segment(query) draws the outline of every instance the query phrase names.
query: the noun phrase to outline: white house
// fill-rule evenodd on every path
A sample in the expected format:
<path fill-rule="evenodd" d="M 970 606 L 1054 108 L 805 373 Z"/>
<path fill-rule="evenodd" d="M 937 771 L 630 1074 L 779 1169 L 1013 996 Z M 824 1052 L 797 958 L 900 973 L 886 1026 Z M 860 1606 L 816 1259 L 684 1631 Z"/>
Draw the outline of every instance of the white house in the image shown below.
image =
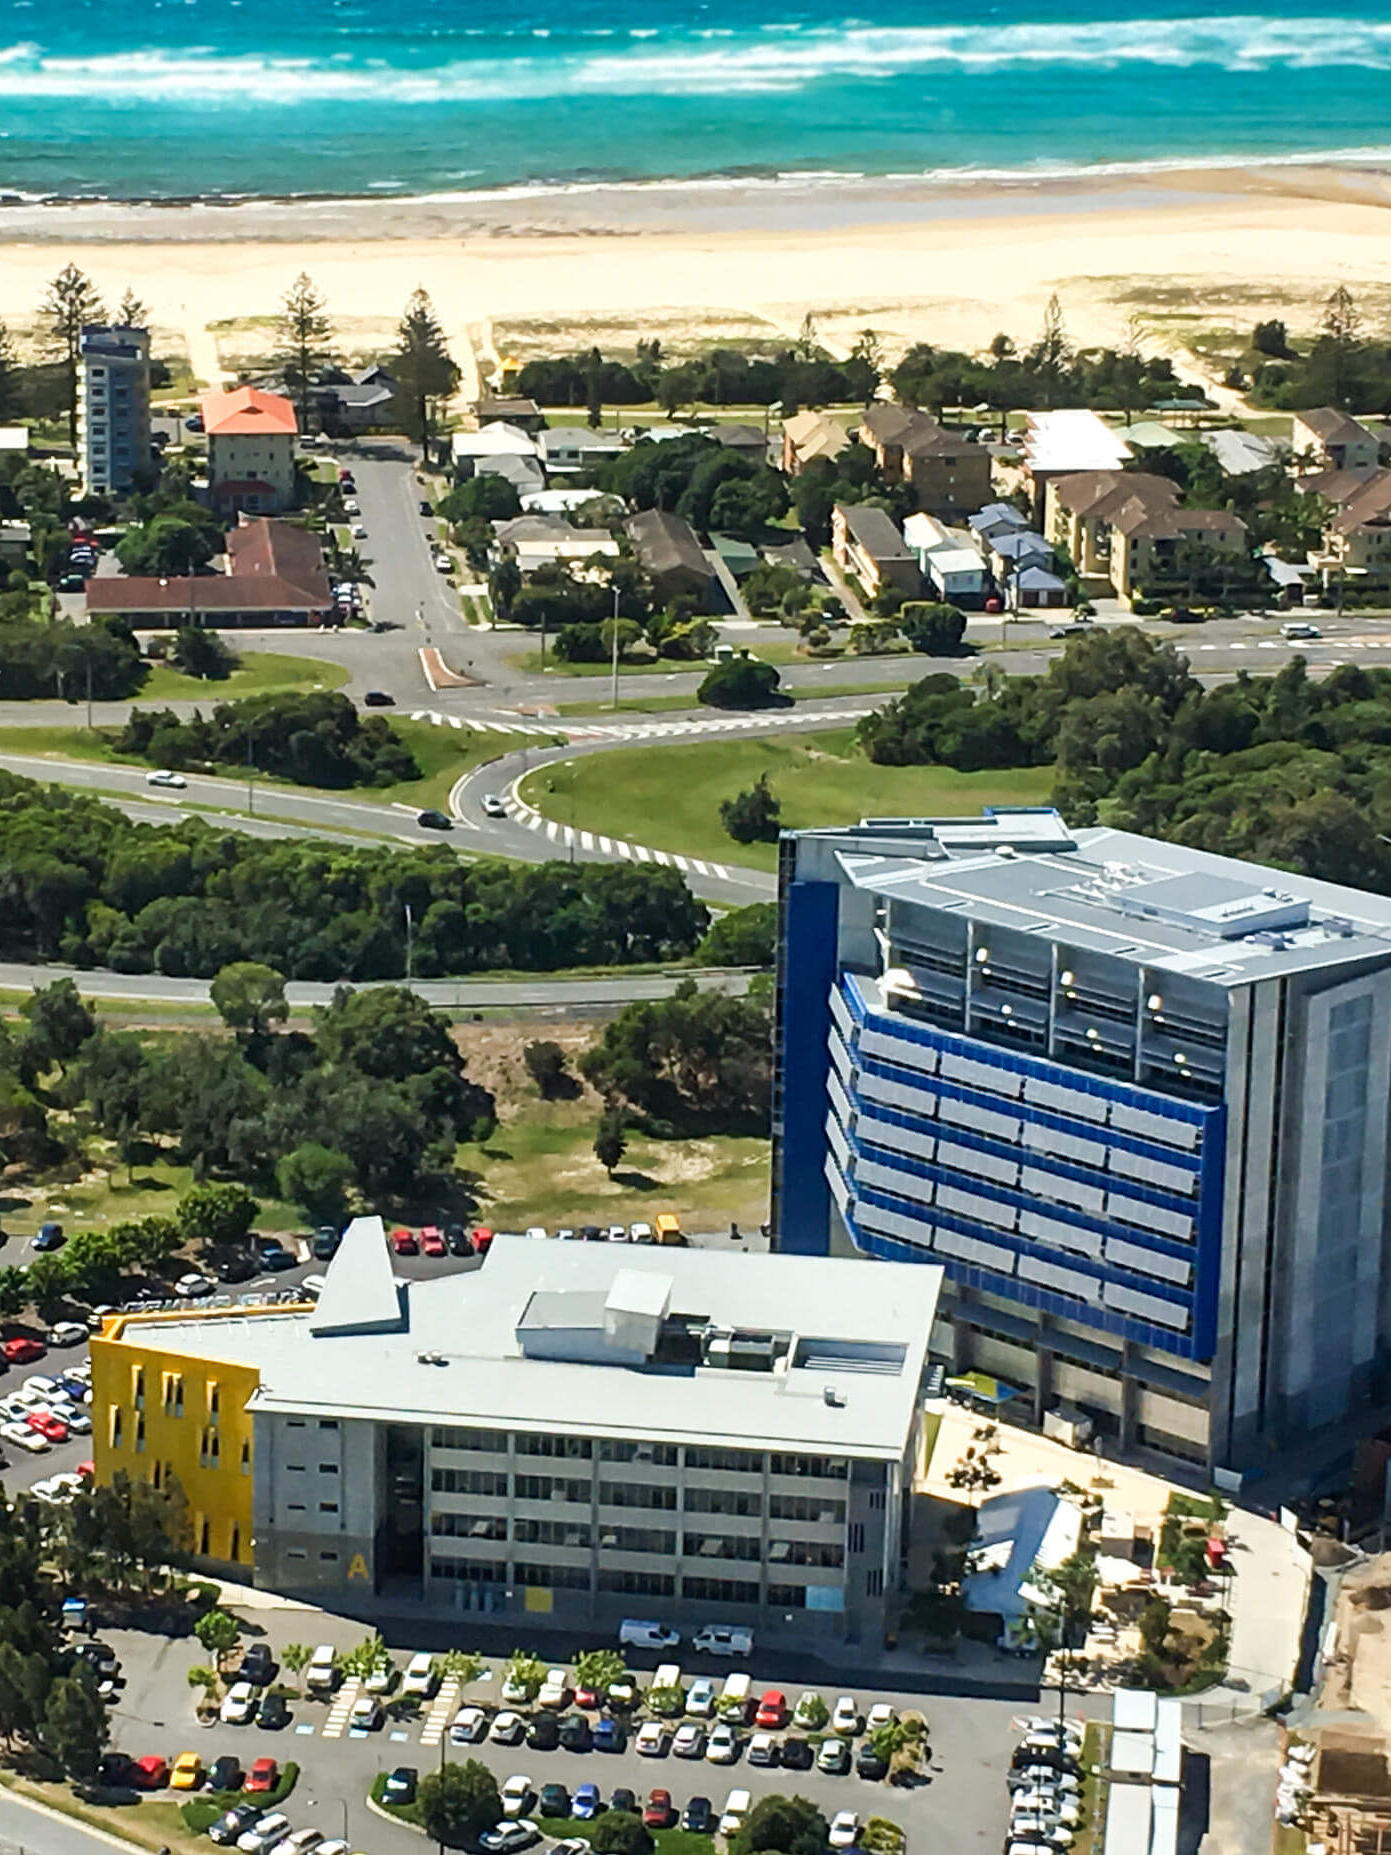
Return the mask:
<path fill-rule="evenodd" d="M 989 590 L 989 573 L 984 559 L 970 530 L 952 529 L 926 512 L 917 512 L 906 518 L 903 527 L 904 538 L 910 550 L 916 557 L 921 574 L 936 598 L 958 604 L 978 604 Z"/>

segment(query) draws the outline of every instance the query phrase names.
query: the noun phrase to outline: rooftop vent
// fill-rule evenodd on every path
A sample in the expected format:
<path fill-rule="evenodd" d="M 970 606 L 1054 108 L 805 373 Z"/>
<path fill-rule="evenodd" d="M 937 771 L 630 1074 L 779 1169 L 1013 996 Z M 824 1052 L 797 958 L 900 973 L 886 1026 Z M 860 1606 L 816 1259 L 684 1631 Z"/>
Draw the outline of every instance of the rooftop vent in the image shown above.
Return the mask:
<path fill-rule="evenodd" d="M 844 1393 L 836 1387 L 827 1385 L 823 1389 L 823 1400 L 828 1407 L 837 1408 L 843 1408 L 847 1402 Z"/>

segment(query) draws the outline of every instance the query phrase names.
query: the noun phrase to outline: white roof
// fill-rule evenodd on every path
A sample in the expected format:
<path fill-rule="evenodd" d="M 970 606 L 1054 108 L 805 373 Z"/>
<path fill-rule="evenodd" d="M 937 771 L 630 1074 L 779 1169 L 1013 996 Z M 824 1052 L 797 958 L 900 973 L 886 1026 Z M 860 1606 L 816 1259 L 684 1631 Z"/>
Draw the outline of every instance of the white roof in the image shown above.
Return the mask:
<path fill-rule="evenodd" d="M 1155 1753 L 1153 1775 L 1157 1783 L 1177 1785 L 1181 1782 L 1183 1749 L 1182 1744 L 1182 1701 L 1176 1697 L 1168 1697 L 1158 1700 L 1154 1738 Z"/>
<path fill-rule="evenodd" d="M 22 425 L 0 426 L 0 452 L 27 452 L 29 444 L 29 427 Z"/>
<path fill-rule="evenodd" d="M 697 1249 L 618 1250 L 607 1244 L 561 1244 L 499 1234 L 481 1267 L 404 1285 L 405 1320 L 399 1331 L 315 1332 L 323 1318 L 307 1311 L 218 1313 L 159 1319 L 156 1343 L 167 1352 L 234 1360 L 258 1369 L 262 1380 L 251 1407 L 265 1411 L 523 1428 L 531 1431 L 802 1450 L 897 1461 L 908 1444 L 943 1271 L 936 1266 L 783 1255 L 749 1255 Z M 554 1298 L 568 1300 L 579 1318 L 612 1295 L 654 1306 L 669 1287 L 671 1316 L 725 1329 L 791 1335 L 788 1357 L 769 1372 L 700 1365 L 683 1369 L 524 1356 L 517 1328 L 532 1303 L 546 1296 L 549 1319 L 569 1311 Z M 115 1331 L 138 1346 L 144 1338 L 140 1316 L 127 1316 Z M 339 1266 L 357 1255 L 345 1244 L 329 1267 L 328 1299 Z"/>
<path fill-rule="evenodd" d="M 539 457 L 540 447 L 535 439 L 519 428 L 501 420 L 484 425 L 478 431 L 454 433 L 452 441 L 454 458 L 499 455 Z"/>
<path fill-rule="evenodd" d="M 1119 1689 L 1113 1694 L 1113 1726 L 1118 1731 L 1135 1731 L 1152 1732 L 1155 1726 L 1158 1697 L 1154 1691 Z"/>
<path fill-rule="evenodd" d="M 1153 1774 L 1154 1760 L 1154 1741 L 1152 1733 L 1145 1731 L 1115 1731 L 1112 1736 L 1111 1745 L 1107 1761 L 1109 1768 L 1114 1771 L 1148 1778 Z"/>
<path fill-rule="evenodd" d="M 1083 408 L 1031 412 L 1025 442 L 1026 459 L 1032 471 L 1058 474 L 1083 471 L 1119 469 L 1132 455 L 1129 445 L 1093 411 Z"/>
<path fill-rule="evenodd" d="M 924 551 L 932 568 L 943 574 L 972 572 L 981 574 L 984 570 L 984 564 L 979 553 L 971 548 L 952 545 L 942 545 Z"/>
<path fill-rule="evenodd" d="M 1112 1783 L 1108 1790 L 1104 1855 L 1148 1855 L 1151 1843 L 1152 1809 L 1152 1793 L 1147 1785 L 1127 1783 Z"/>

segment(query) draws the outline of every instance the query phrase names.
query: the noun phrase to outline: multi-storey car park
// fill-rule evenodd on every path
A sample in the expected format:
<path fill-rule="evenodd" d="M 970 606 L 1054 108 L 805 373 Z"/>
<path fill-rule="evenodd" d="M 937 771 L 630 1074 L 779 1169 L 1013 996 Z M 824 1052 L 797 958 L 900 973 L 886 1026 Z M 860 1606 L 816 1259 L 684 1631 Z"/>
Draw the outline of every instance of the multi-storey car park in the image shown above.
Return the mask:
<path fill-rule="evenodd" d="M 257 1585 L 367 1612 L 382 1603 L 522 1616 L 530 1623 L 615 1628 L 623 1616 L 653 1616 L 688 1627 L 717 1621 L 786 1636 L 876 1641 L 902 1581 L 911 1482 L 920 1447 L 921 1381 L 941 1271 L 911 1267 L 866 1270 L 858 1261 L 549 1242 L 500 1235 L 479 1267 L 430 1281 L 396 1282 L 380 1218 L 350 1224 L 316 1304 L 112 1316 L 92 1344 L 95 1463 L 99 1482 L 122 1470 L 158 1482 L 177 1474 L 193 1514 L 195 1550 L 207 1560 L 249 1567 Z"/>
<path fill-rule="evenodd" d="M 942 1264 L 946 1278 L 933 1350 L 960 1371 L 977 1368 L 1031 1393 L 1037 1418 L 1061 1401 L 1083 1405 L 1120 1446 L 1246 1473 L 1314 1434 L 1355 1427 L 1385 1394 L 1391 1306 L 1387 1149 L 1391 1022 L 1391 901 L 1350 889 L 1104 828 L 1072 830 L 1047 810 L 989 811 L 979 820 L 868 820 L 856 828 L 787 834 L 782 841 L 774 1175 L 774 1241 L 784 1254 L 827 1253 Z"/>

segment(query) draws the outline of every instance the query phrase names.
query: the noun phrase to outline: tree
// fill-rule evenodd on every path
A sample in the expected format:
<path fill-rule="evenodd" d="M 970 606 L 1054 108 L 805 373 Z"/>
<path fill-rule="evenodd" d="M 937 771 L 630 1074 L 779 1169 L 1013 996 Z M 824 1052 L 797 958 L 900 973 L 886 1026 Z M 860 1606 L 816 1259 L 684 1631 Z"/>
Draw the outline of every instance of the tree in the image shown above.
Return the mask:
<path fill-rule="evenodd" d="M 624 1657 L 615 1650 L 601 1649 L 579 1653 L 574 1660 L 575 1685 L 591 1689 L 602 1694 L 626 1673 Z"/>
<path fill-rule="evenodd" d="M 537 1040 L 526 1043 L 523 1050 L 523 1060 L 528 1073 L 544 1100 L 553 1100 L 561 1093 L 564 1082 L 569 1080 L 566 1074 L 566 1053 L 559 1044 L 548 1040 Z"/>
<path fill-rule="evenodd" d="M 312 1656 L 312 1651 L 309 1645 L 298 1642 L 290 1642 L 282 1648 L 280 1658 L 282 1666 L 299 1681 L 302 1690 L 302 1673 Z"/>
<path fill-rule="evenodd" d="M 457 388 L 460 373 L 452 358 L 428 293 L 422 288 L 415 289 L 398 324 L 398 349 L 391 364 L 400 390 L 411 410 L 407 422 L 409 435 L 427 444 L 433 431 L 436 402 L 450 398 Z"/>
<path fill-rule="evenodd" d="M 76 450 L 78 438 L 78 391 L 81 337 L 85 327 L 103 322 L 105 312 L 100 294 L 95 285 L 75 264 L 70 263 L 49 283 L 40 311 L 44 345 L 60 361 L 64 383 L 64 402 L 67 411 L 70 445 Z"/>
<path fill-rule="evenodd" d="M 1030 355 L 1030 360 L 1038 378 L 1045 406 L 1056 404 L 1064 386 L 1072 351 L 1067 335 L 1060 300 L 1055 293 L 1049 298 L 1039 339 Z"/>
<path fill-rule="evenodd" d="M 522 576 L 516 559 L 510 555 L 503 555 L 492 568 L 488 578 L 489 598 L 497 617 L 505 620 L 511 616 L 513 605 L 522 585 Z"/>
<path fill-rule="evenodd" d="M 506 478 L 493 471 L 486 471 L 455 484 L 438 502 L 436 514 L 455 527 L 476 518 L 491 522 L 506 521 L 518 515 L 521 508 L 519 495 L 514 485 Z"/>
<path fill-rule="evenodd" d="M 276 1163 L 276 1183 L 280 1196 L 297 1204 L 315 1221 L 336 1221 L 345 1211 L 347 1193 L 354 1176 L 354 1164 L 346 1153 L 310 1140 L 284 1154 Z"/>
<path fill-rule="evenodd" d="M 798 1704 L 798 1710 L 801 1722 L 809 1732 L 820 1731 L 829 1723 L 830 1710 L 823 1697 L 819 1693 L 803 1694 Z"/>
<path fill-rule="evenodd" d="M 177 628 L 171 654 L 173 663 L 186 674 L 202 680 L 215 681 L 226 680 L 240 662 L 238 654 L 216 631 L 201 625 L 187 625 Z"/>
<path fill-rule="evenodd" d="M 478 1654 L 458 1649 L 449 1649 L 436 1658 L 438 1670 L 443 1678 L 457 1680 L 462 1686 L 466 1686 L 478 1678 L 485 1665 L 484 1659 Z"/>
<path fill-rule="evenodd" d="M 148 329 L 150 314 L 148 306 L 136 293 L 133 288 L 128 286 L 122 296 L 117 313 L 118 325 L 125 327 L 143 329 Z"/>
<path fill-rule="evenodd" d="M 284 976 L 270 966 L 251 961 L 240 961 L 221 968 L 212 981 L 210 991 L 212 1002 L 229 1028 L 250 1038 L 264 1037 L 274 1023 L 283 1023 L 288 1016 Z"/>
<path fill-rule="evenodd" d="M 592 1824 L 588 1838 L 595 1855 L 649 1855 L 654 1846 L 653 1836 L 636 1813 L 609 1809 L 602 1813 Z"/>
<path fill-rule="evenodd" d="M 53 1682 L 45 1701 L 42 1730 L 43 1741 L 59 1762 L 68 1778 L 79 1783 L 90 1783 L 96 1778 L 108 1735 L 106 1708 L 85 1680 L 61 1677 Z"/>
<path fill-rule="evenodd" d="M 787 700 L 780 695 L 780 676 L 776 666 L 745 656 L 741 656 L 715 666 L 707 672 L 697 691 L 698 700 L 703 704 L 728 709 L 757 709 L 779 705 Z"/>
<path fill-rule="evenodd" d="M 824 1816 L 814 1804 L 802 1797 L 789 1797 L 774 1793 L 760 1798 L 749 1812 L 740 1831 L 729 1840 L 729 1855 L 758 1855 L 758 1851 L 777 1851 L 779 1855 L 824 1855 L 829 1827 Z"/>
<path fill-rule="evenodd" d="M 13 422 L 21 416 L 25 401 L 22 377 L 12 338 L 4 322 L 0 320 L 0 421 Z"/>
<path fill-rule="evenodd" d="M 505 1678 L 532 1693 L 539 1689 L 545 1678 L 546 1666 L 540 1659 L 519 1648 L 513 1651 L 505 1666 Z"/>
<path fill-rule="evenodd" d="M 127 574 L 145 577 L 183 577 L 197 574 L 210 563 L 220 544 L 216 531 L 172 513 L 166 513 L 128 530 L 117 543 L 115 551 L 118 562 Z"/>
<path fill-rule="evenodd" d="M 296 394 L 302 429 L 307 429 L 310 388 L 318 371 L 333 358 L 332 325 L 326 310 L 326 301 L 307 274 L 301 272 L 285 295 L 277 321 L 278 357 L 288 387 Z"/>
<path fill-rule="evenodd" d="M 959 650 L 965 635 L 967 622 L 966 614 L 949 603 L 917 601 L 907 601 L 901 607 L 897 615 L 898 628 L 915 650 L 930 655 L 952 654 Z"/>
<path fill-rule="evenodd" d="M 478 1836 L 498 1823 L 502 1815 L 501 1799 L 493 1773 L 476 1758 L 457 1763 L 449 1762 L 423 1775 L 418 1792 L 420 1818 L 427 1835 L 445 1846 L 460 1847 L 476 1843 Z"/>
<path fill-rule="evenodd" d="M 729 836 L 739 843 L 776 842 L 780 834 L 780 802 L 771 790 L 767 771 L 761 773 L 751 788 L 742 790 L 718 806 L 721 823 Z"/>
<path fill-rule="evenodd" d="M 620 1110 L 606 1107 L 600 1115 L 593 1144 L 595 1154 L 611 1179 L 627 1148 L 623 1116 Z"/>
<path fill-rule="evenodd" d="M 194 1633 L 202 1646 L 212 1655 L 219 1670 L 228 1655 L 238 1643 L 240 1631 L 237 1619 L 224 1610 L 215 1608 L 204 1613 L 194 1626 Z"/>
<path fill-rule="evenodd" d="M 64 1069 L 96 1034 L 96 1022 L 70 977 L 33 990 L 20 1006 L 20 1015 L 26 1019 L 28 1027 L 24 1040 L 24 1054 L 40 1072 L 56 1065 Z"/>
<path fill-rule="evenodd" d="M 768 967 L 773 966 L 777 926 L 777 910 L 775 902 L 763 902 L 729 910 L 714 921 L 695 951 L 696 963 L 707 966 Z"/>
<path fill-rule="evenodd" d="M 250 1229 L 260 1207 L 255 1194 L 244 1184 L 211 1182 L 196 1185 L 183 1197 L 178 1209 L 178 1226 L 185 1241 L 208 1248 L 240 1243 Z"/>

